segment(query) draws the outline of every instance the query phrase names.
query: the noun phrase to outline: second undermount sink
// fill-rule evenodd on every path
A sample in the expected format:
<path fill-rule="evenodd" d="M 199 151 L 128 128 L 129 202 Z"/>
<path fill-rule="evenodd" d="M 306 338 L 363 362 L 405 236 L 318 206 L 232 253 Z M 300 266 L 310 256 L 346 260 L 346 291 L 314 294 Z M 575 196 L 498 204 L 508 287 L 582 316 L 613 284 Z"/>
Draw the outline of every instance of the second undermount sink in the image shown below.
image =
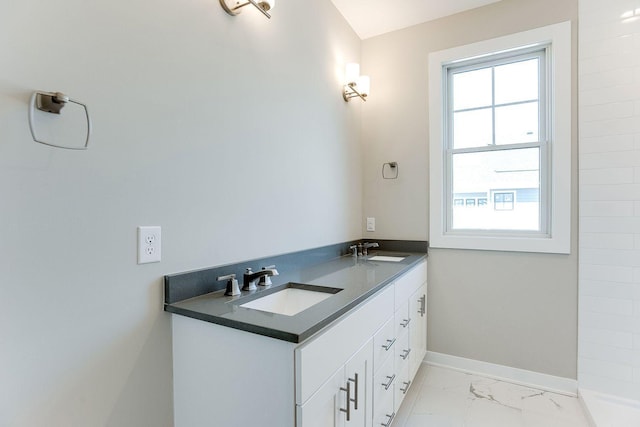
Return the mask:
<path fill-rule="evenodd" d="M 400 262 L 406 258 L 406 256 L 393 256 L 377 255 L 375 256 L 369 257 L 368 260 L 373 261 L 396 262 Z"/>
<path fill-rule="evenodd" d="M 321 302 L 342 290 L 343 289 L 295 283 L 287 283 L 282 289 L 240 305 L 240 307 L 263 311 L 288 316 L 292 316 Z"/>

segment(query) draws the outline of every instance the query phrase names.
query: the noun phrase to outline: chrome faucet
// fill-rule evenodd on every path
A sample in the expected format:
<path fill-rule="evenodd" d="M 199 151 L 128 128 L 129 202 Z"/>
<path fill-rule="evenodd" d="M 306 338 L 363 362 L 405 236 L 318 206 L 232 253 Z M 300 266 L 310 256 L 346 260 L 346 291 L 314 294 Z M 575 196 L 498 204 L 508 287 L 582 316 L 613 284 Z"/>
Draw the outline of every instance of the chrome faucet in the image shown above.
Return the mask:
<path fill-rule="evenodd" d="M 367 242 L 362 245 L 363 251 L 363 256 L 367 256 L 368 254 L 368 249 L 371 248 L 375 248 L 379 247 L 379 244 L 375 242 Z"/>
<path fill-rule="evenodd" d="M 271 277 L 272 275 L 267 274 L 260 277 L 258 285 L 268 287 L 272 285 Z M 269 269 L 276 272 L 274 275 L 278 275 L 277 269 L 276 271 L 275 269 L 276 265 L 269 265 L 271 266 L 262 267 L 262 271 Z"/>
<path fill-rule="evenodd" d="M 253 272 L 251 268 L 247 268 L 243 276 L 243 291 L 254 291 L 257 289 L 256 285 L 261 277 L 266 277 L 275 276 L 279 275 L 278 271 L 272 267 L 270 268 L 264 268 L 257 272 Z"/>

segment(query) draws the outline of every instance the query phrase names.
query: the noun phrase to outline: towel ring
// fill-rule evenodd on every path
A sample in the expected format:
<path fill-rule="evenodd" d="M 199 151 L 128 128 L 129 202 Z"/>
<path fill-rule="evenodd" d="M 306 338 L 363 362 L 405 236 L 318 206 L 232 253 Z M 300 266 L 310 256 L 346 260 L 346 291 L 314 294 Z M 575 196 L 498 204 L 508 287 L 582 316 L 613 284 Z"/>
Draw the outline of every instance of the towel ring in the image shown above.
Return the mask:
<path fill-rule="evenodd" d="M 37 91 L 32 94 L 30 101 L 28 114 L 30 130 L 34 141 L 46 145 L 54 147 L 72 150 L 85 150 L 88 148 L 91 132 L 91 122 L 89 113 L 86 105 L 76 100 L 70 98 L 64 94 L 59 92 L 54 93 L 50 92 Z M 84 110 L 87 122 L 87 132 L 85 141 L 83 146 L 68 146 L 60 145 L 42 140 L 37 135 L 34 124 L 35 120 L 34 115 L 35 109 L 54 114 L 60 114 L 61 109 L 68 103 L 73 103 L 81 106 Z"/>

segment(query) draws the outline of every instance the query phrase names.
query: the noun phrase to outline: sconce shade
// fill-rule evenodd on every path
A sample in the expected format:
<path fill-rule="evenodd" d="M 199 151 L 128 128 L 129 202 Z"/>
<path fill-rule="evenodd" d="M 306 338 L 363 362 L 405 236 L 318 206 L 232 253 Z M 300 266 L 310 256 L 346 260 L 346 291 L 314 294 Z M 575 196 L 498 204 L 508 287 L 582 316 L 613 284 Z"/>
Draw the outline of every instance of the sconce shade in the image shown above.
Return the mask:
<path fill-rule="evenodd" d="M 345 70 L 345 84 L 348 85 L 353 84 L 357 84 L 360 72 L 360 67 L 358 63 L 347 63 Z"/>
<path fill-rule="evenodd" d="M 357 97 L 364 101 L 365 101 L 370 91 L 370 80 L 369 76 L 360 76 L 360 68 L 358 63 L 347 63 L 345 69 L 345 77 L 343 91 L 343 99 L 347 102 L 352 98 Z"/>
<path fill-rule="evenodd" d="M 364 96 L 368 96 L 370 93 L 370 80 L 369 76 L 360 76 L 357 81 L 357 88 L 360 93 Z"/>

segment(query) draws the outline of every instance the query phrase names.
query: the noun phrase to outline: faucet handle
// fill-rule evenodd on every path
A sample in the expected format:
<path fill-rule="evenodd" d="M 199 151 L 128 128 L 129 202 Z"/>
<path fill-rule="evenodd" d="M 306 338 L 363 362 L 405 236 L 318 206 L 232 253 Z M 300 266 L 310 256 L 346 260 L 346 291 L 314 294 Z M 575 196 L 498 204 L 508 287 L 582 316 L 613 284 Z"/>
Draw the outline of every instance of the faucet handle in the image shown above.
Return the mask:
<path fill-rule="evenodd" d="M 236 274 L 231 274 L 217 277 L 218 282 L 219 281 L 227 280 L 225 295 L 228 296 L 234 296 L 241 295 L 241 292 L 239 288 L 238 282 L 236 279 Z"/>
<path fill-rule="evenodd" d="M 261 275 L 259 282 L 259 286 L 268 286 L 272 285 L 271 277 L 268 275 L 263 275 L 262 277 Z M 275 270 L 276 265 L 272 265 L 263 267 L 262 266 L 262 270 L 266 270 L 269 269 L 273 271 L 273 275 L 278 275 L 278 273 L 276 269 Z"/>
<path fill-rule="evenodd" d="M 358 245 L 356 244 L 349 246 L 349 248 L 352 252 L 352 256 L 355 257 L 359 256 L 358 255 Z"/>
<path fill-rule="evenodd" d="M 366 256 L 368 255 L 368 249 L 371 248 L 375 248 L 379 247 L 379 244 L 376 242 L 366 242 L 362 245 L 363 247 L 363 255 Z"/>

